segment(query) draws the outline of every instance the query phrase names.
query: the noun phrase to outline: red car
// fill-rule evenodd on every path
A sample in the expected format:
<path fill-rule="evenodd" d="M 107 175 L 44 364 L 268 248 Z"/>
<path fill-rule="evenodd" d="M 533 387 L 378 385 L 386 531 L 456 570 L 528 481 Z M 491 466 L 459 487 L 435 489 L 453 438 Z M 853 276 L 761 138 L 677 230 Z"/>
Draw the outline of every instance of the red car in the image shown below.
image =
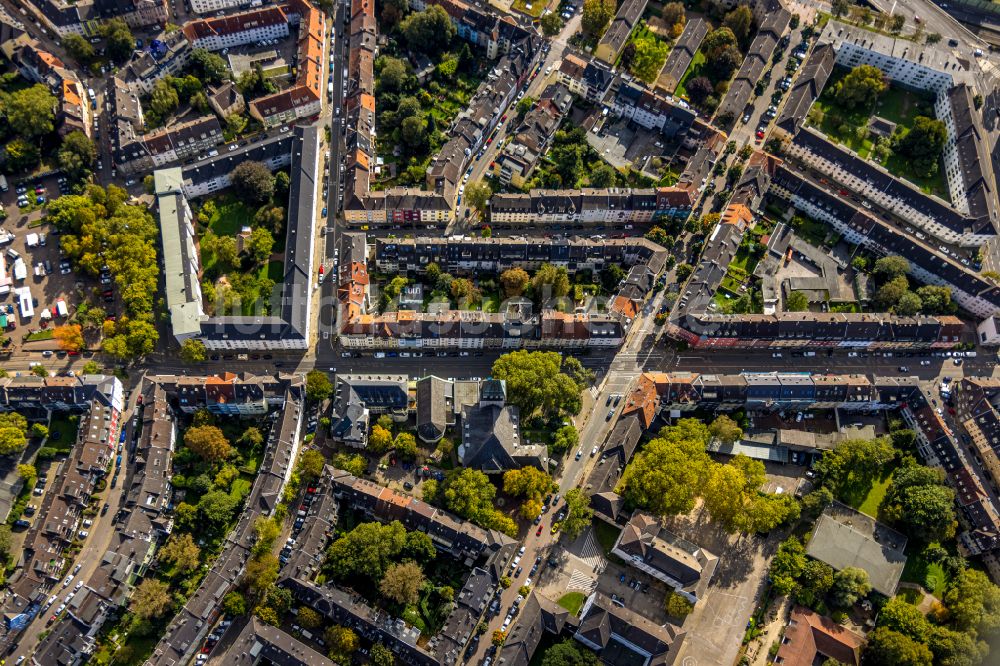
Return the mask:
<path fill-rule="evenodd" d="M 543 525 L 540 524 L 537 529 L 536 532 L 536 536 L 541 536 L 543 528 Z"/>
<path fill-rule="evenodd" d="M 764 131 L 760 130 L 757 130 L 756 135 L 757 138 L 759 139 L 763 139 L 765 134 Z"/>

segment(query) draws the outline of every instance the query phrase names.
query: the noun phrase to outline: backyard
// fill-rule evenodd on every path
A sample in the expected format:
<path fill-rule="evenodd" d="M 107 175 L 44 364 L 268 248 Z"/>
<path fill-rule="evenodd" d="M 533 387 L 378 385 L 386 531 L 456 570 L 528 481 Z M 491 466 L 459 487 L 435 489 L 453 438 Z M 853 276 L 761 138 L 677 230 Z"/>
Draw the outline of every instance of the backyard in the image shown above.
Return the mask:
<path fill-rule="evenodd" d="M 869 130 L 869 121 L 876 116 L 895 124 L 897 133 L 908 132 L 916 116 L 921 115 L 934 118 L 933 99 L 927 95 L 892 85 L 880 96 L 873 109 L 859 109 L 849 110 L 840 105 L 833 92 L 837 82 L 849 73 L 846 68 L 836 68 L 822 94 L 809 112 L 809 123 L 817 128 L 834 141 L 844 146 L 864 159 L 876 162 L 895 175 L 907 179 L 926 193 L 937 195 L 945 200 L 949 199 L 947 184 L 944 173 L 941 169 L 929 177 L 916 174 L 909 168 L 905 157 L 888 152 L 888 157 L 883 159 L 877 147 L 877 140 Z"/>
<path fill-rule="evenodd" d="M 525 0 L 515 0 L 512 4 L 513 9 L 523 13 L 534 18 L 539 18 L 547 6 L 548 4 L 547 0 L 534 0 L 532 3 Z"/>
<path fill-rule="evenodd" d="M 701 75 L 702 70 L 705 64 L 706 60 L 705 56 L 701 50 L 697 50 L 691 63 L 675 89 L 674 94 L 679 97 L 687 98 L 688 97 L 685 85 L 687 81 Z"/>

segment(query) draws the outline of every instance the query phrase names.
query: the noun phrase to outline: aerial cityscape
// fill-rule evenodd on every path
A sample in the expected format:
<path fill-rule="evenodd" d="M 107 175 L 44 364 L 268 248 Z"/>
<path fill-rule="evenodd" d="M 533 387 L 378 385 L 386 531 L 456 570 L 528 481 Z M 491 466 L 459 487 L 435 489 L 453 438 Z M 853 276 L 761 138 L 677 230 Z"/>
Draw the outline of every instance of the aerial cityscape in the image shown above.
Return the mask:
<path fill-rule="evenodd" d="M 0 665 L 63 666 L 997 666 L 1000 652 L 1000 1 L 973 0 L 0 0 Z"/>

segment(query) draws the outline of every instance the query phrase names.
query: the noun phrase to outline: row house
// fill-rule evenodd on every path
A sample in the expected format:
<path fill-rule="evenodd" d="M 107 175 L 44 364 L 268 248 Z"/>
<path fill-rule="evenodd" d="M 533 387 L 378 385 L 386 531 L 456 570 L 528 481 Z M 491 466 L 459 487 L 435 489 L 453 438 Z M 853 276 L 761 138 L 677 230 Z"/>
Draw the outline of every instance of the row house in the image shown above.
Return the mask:
<path fill-rule="evenodd" d="M 252 3 L 248 0 L 189 0 L 190 7 L 192 12 L 198 14 L 214 13 L 244 6 Z"/>
<path fill-rule="evenodd" d="M 422 11 L 431 5 L 440 6 L 448 15 L 456 29 L 456 33 L 460 38 L 481 49 L 489 59 L 494 59 L 506 54 L 514 47 L 533 34 L 509 16 L 498 14 L 479 4 L 467 3 L 462 0 L 414 0 L 410 6 L 413 11 Z"/>
<path fill-rule="evenodd" d="M 552 138 L 566 114 L 572 106 L 572 98 L 567 88 L 559 83 L 550 86 L 544 91 L 536 105 L 526 114 L 515 132 L 512 140 L 497 158 L 492 169 L 502 182 L 521 188 L 531 176 L 540 159 L 546 154 Z"/>
<path fill-rule="evenodd" d="M 497 531 L 484 529 L 431 506 L 411 496 L 379 485 L 372 481 L 357 477 L 343 470 L 332 470 L 331 492 L 342 504 L 364 513 L 381 522 L 399 521 L 408 529 L 422 532 L 428 535 L 439 549 L 459 559 L 478 560 L 514 543 L 512 539 Z"/>
<path fill-rule="evenodd" d="M 617 61 L 634 28 L 642 17 L 648 4 L 648 0 L 624 0 L 619 6 L 616 15 L 612 20 L 598 42 L 595 52 L 596 57 L 613 66 Z"/>
<path fill-rule="evenodd" d="M 496 194 L 490 198 L 490 219 L 495 224 L 560 225 L 565 223 L 578 224 L 580 228 L 597 224 L 613 225 L 638 224 L 647 225 L 658 220 L 687 218 L 698 192 L 684 185 L 652 189 L 586 188 L 575 190 L 550 190 L 536 189 L 526 193 Z"/>
<path fill-rule="evenodd" d="M 108 19 L 121 18 L 132 28 L 144 28 L 149 26 L 166 24 L 170 13 L 169 0 L 25 0 L 25 5 L 52 30 L 62 37 L 72 34 L 87 35 L 97 34 L 101 24 Z"/>
<path fill-rule="evenodd" d="M 253 100 L 249 105 L 249 112 L 251 116 L 269 128 L 320 114 L 324 97 L 325 27 L 325 15 L 319 8 L 304 0 L 292 0 L 287 7 L 287 20 L 298 19 L 297 61 L 297 74 L 294 84 L 285 90 Z M 289 34 L 286 22 L 285 35 Z"/>
<path fill-rule="evenodd" d="M 218 51 L 248 44 L 253 44 L 273 39 L 282 39 L 289 36 L 289 20 L 280 6 L 269 6 L 246 12 L 190 21 L 181 29 L 193 48 L 203 48 L 210 51 Z"/>
<path fill-rule="evenodd" d="M 215 116 L 204 116 L 136 138 L 129 144 L 121 145 L 119 149 L 123 159 L 118 163 L 125 173 L 136 173 L 145 172 L 193 157 L 204 159 L 217 146 L 224 142 L 224 133 L 219 119 Z"/>
<path fill-rule="evenodd" d="M 618 116 L 633 122 L 649 130 L 656 130 L 666 137 L 674 139 L 684 136 L 698 115 L 682 100 L 669 99 L 633 81 L 623 81 L 617 88 L 615 94 L 608 99 L 610 109 Z"/>
<path fill-rule="evenodd" d="M 788 202 L 811 217 L 829 223 L 850 242 L 862 245 L 879 254 L 897 254 L 910 260 L 912 276 L 923 282 L 951 288 L 954 299 L 959 305 L 981 319 L 991 316 L 1000 308 L 1000 288 L 915 236 L 911 235 L 855 206 L 832 191 L 813 182 L 801 174 L 782 165 L 776 172 L 769 193 Z"/>
<path fill-rule="evenodd" d="M 995 237 L 989 209 L 982 217 L 976 218 L 961 212 L 933 195 L 926 194 L 907 182 L 895 177 L 882 167 L 862 158 L 841 146 L 834 144 L 812 127 L 803 127 L 787 145 L 785 152 L 787 159 L 810 168 L 865 198 L 869 205 L 884 209 L 907 221 L 919 230 L 943 241 L 967 247 L 978 247 Z"/>

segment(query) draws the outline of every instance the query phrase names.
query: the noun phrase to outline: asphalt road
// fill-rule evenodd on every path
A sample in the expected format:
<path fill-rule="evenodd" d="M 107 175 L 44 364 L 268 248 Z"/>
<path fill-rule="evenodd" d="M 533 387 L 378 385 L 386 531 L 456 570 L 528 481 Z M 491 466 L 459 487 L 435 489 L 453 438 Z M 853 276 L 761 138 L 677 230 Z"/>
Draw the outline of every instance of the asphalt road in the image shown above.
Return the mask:
<path fill-rule="evenodd" d="M 73 590 L 78 581 L 88 582 L 101 563 L 104 555 L 107 551 L 115 534 L 116 526 L 114 520 L 123 501 L 123 495 L 135 470 L 129 469 L 132 462 L 129 455 L 129 447 L 125 445 L 122 454 L 122 469 L 127 472 L 114 489 L 110 488 L 110 478 L 106 490 L 100 493 L 99 508 L 106 502 L 109 506 L 107 513 L 103 515 L 99 512 L 92 519 L 94 524 L 87 528 L 89 534 L 82 549 L 74 561 L 81 566 L 70 585 L 64 588 L 59 582 L 46 592 L 49 596 L 56 595 L 57 599 L 50 608 L 41 610 L 33 622 L 16 636 L 16 648 L 7 658 L 15 661 L 21 654 L 28 658 L 33 652 L 42 632 L 54 626 L 49 624 L 48 620 Z M 131 427 L 131 420 L 136 407 L 135 402 L 139 392 L 134 392 L 123 413 L 121 422 L 126 430 L 126 442 L 131 442 L 135 434 Z M 64 616 L 60 621 L 70 621 Z"/>

